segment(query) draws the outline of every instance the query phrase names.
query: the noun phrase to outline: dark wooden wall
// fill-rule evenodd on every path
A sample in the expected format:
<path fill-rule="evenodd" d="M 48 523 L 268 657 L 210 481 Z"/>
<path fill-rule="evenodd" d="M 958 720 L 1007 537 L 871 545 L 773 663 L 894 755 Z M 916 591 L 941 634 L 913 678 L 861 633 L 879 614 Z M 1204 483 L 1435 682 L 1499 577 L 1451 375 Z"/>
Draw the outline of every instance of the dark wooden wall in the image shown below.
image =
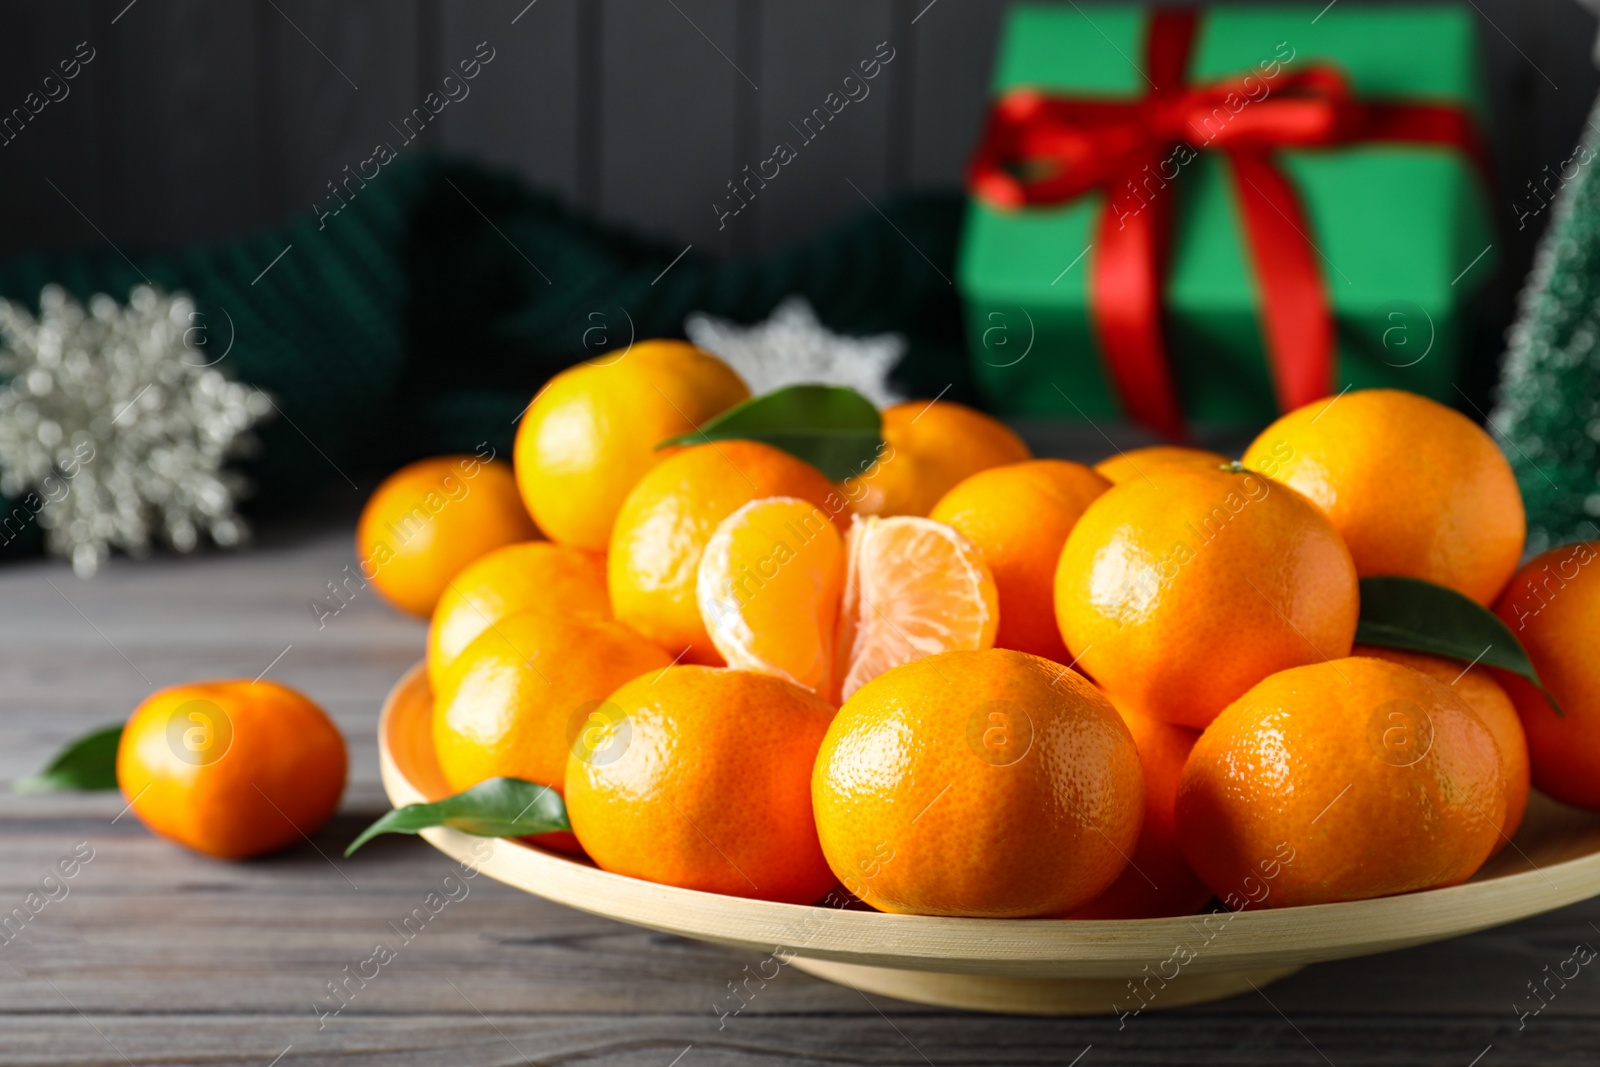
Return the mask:
<path fill-rule="evenodd" d="M 0 150 L 0 255 L 102 240 L 133 244 L 212 238 L 310 209 L 346 165 L 353 166 L 484 40 L 496 57 L 416 143 L 482 156 L 607 217 L 725 254 L 758 253 L 812 232 L 899 187 L 955 184 L 980 120 L 1003 0 L 534 0 L 95 0 L 6 0 L 0 11 L 0 115 L 10 111 L 85 40 L 96 52 L 63 100 L 50 104 Z M 1519 233 L 1511 199 L 1526 180 L 1565 159 L 1600 83 L 1589 63 L 1595 21 L 1571 0 L 1471 0 L 1480 12 L 1482 49 L 1493 101 L 1508 268 L 1518 276 L 1545 216 Z M 883 40 L 896 52 L 865 100 L 851 106 L 747 210 L 720 230 L 711 205 L 746 163 L 753 165 Z"/>

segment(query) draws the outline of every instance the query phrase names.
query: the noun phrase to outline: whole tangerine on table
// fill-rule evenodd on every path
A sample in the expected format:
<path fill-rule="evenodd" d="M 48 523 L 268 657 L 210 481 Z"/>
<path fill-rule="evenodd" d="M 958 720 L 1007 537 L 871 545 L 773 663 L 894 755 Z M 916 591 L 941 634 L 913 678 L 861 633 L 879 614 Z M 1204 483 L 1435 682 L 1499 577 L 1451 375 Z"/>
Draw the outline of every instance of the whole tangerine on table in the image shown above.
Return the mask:
<path fill-rule="evenodd" d="M 951 525 L 977 547 L 999 590 L 999 620 L 995 647 L 1011 648 L 1065 663 L 1070 659 L 1056 623 L 1053 589 L 1055 570 L 1068 535 L 1088 505 L 1110 487 L 1108 480 L 1082 464 L 1056 459 L 1040 459 L 991 468 L 969 476 L 938 500 L 928 518 Z"/>
<path fill-rule="evenodd" d="M 1505 671 L 1494 672 L 1516 706 L 1527 739 L 1533 782 L 1540 790 L 1565 803 L 1591 810 L 1600 810 L 1600 672 L 1600 657 L 1595 654 L 1594 635 L 1600 632 L 1600 541 L 1587 541 L 1556 547 L 1530 560 L 1510 580 L 1495 609 L 1525 649 L 1539 677 L 1561 707 L 1559 716 L 1543 693 L 1522 677 Z"/>
<path fill-rule="evenodd" d="M 431 617 L 427 647 L 427 668 L 430 681 L 437 690 L 448 667 L 474 639 L 502 618 L 528 610 L 542 610 L 567 618 L 607 618 L 611 615 L 603 555 L 542 540 L 511 544 L 490 552 L 470 564 L 450 580 Z"/>
<path fill-rule="evenodd" d="M 1196 464 L 1215 467 L 1225 466 L 1231 461 L 1220 453 L 1191 447 L 1170 445 L 1151 445 L 1121 451 L 1093 465 L 1093 470 L 1112 483 L 1117 484 L 1146 476 L 1150 472 L 1172 464 Z"/>
<path fill-rule="evenodd" d="M 606 550 L 617 513 L 636 482 L 668 454 L 657 450 L 659 442 L 691 431 L 714 416 L 749 398 L 749 389 L 736 372 L 714 356 L 684 341 L 664 339 L 638 342 L 621 351 L 608 353 L 558 373 L 539 391 L 520 420 L 514 447 L 515 475 L 527 508 L 550 539 L 599 553 Z"/>
<path fill-rule="evenodd" d="M 1508 693 L 1495 679 L 1489 668 L 1442 657 L 1387 648 L 1356 645 L 1351 655 L 1387 660 L 1419 671 L 1452 687 L 1468 706 L 1476 712 L 1494 736 L 1501 759 L 1501 768 L 1507 791 L 1506 811 L 1496 851 L 1505 846 L 1521 825 L 1529 799 L 1530 767 L 1528 743 L 1515 706 Z"/>
<path fill-rule="evenodd" d="M 1075 920 L 1152 918 L 1195 914 L 1214 895 L 1194 871 L 1183 854 L 1177 830 L 1175 810 L 1179 780 L 1188 757 L 1200 735 L 1198 731 L 1123 712 L 1123 716 L 1139 752 L 1144 783 L 1144 815 L 1137 843 L 1130 855 L 1128 865 L 1110 887 L 1093 900 L 1063 917 Z"/>
<path fill-rule="evenodd" d="M 1133 738 L 1111 704 L 1086 679 L 1052 661 L 1008 649 L 933 655 L 890 670 L 864 686 L 840 708 L 817 755 L 811 792 L 823 853 L 845 888 L 876 909 L 895 913 L 1002 918 L 1060 915 L 1088 903 L 1116 880 L 1136 844 L 1143 812 L 1142 770 Z"/>
<path fill-rule="evenodd" d="M 997 419 L 957 402 L 916 400 L 890 406 L 882 411 L 883 450 L 874 465 L 846 486 L 859 514 L 926 516 L 942 496 L 967 476 L 988 468 L 1033 459 L 1030 449 L 1014 431 Z"/>
<path fill-rule="evenodd" d="M 746 503 L 768 497 L 793 497 L 823 509 L 841 531 L 848 528 L 849 514 L 833 484 L 815 467 L 776 447 L 750 440 L 723 440 L 684 448 L 649 470 L 628 495 L 615 521 L 606 566 L 614 616 L 675 655 L 684 652 L 687 662 L 719 665 L 723 662 L 702 621 L 697 596 L 697 570 L 707 544 L 720 523 Z"/>
<path fill-rule="evenodd" d="M 537 538 L 539 534 L 522 503 L 509 465 L 465 454 L 434 457 L 409 464 L 387 477 L 367 500 L 356 527 L 356 548 L 361 575 L 390 603 L 409 614 L 428 617 L 454 575 L 484 554 L 508 544 Z"/>
<path fill-rule="evenodd" d="M 1088 507 L 1068 536 L 1055 575 L 1055 610 L 1062 637 L 1078 668 L 1093 678 L 1117 706 L 1133 713 L 1199 729 L 1257 682 L 1276 671 L 1349 654 L 1359 610 L 1356 571 L 1338 532 L 1318 509 L 1293 490 L 1236 465 L 1227 470 L 1174 465 L 1111 488 Z"/>
<path fill-rule="evenodd" d="M 1418 671 L 1384 660 L 1350 657 L 1282 671 L 1260 682 L 1217 717 L 1196 743 L 1180 778 L 1176 812 L 1180 841 L 1189 864 L 1224 902 L 1236 908 L 1297 906 L 1364 899 L 1458 884 L 1469 878 L 1493 851 L 1504 823 L 1506 791 L 1494 734 L 1451 687 Z"/>
<path fill-rule="evenodd" d="M 156 834 L 214 858 L 241 859 L 273 852 L 309 838 L 330 818 L 337 806 L 346 781 L 347 753 L 342 735 L 320 707 L 293 689 L 268 680 L 216 680 L 172 686 L 152 694 L 137 707 L 123 729 L 116 757 L 117 784 L 135 815 Z"/>
<path fill-rule="evenodd" d="M 1492 603 L 1517 567 L 1526 537 L 1524 504 L 1510 465 L 1491 437 L 1467 417 L 1431 399 L 1400 390 L 1372 388 L 1314 402 L 1284 415 L 1265 429 L 1248 448 L 1240 462 L 1301 492 L 1325 512 L 1348 546 L 1360 576 L 1407 576 L 1450 587 L 1485 605 Z"/>
<path fill-rule="evenodd" d="M 816 902 L 836 884 L 817 839 L 810 789 L 812 765 L 835 709 L 812 693 L 774 676 L 739 670 L 680 665 L 624 685 L 608 698 L 618 711 L 596 746 L 571 753 L 566 773 L 566 805 L 574 833 L 590 857 L 604 870 L 673 886 L 742 897 L 802 904 Z"/>

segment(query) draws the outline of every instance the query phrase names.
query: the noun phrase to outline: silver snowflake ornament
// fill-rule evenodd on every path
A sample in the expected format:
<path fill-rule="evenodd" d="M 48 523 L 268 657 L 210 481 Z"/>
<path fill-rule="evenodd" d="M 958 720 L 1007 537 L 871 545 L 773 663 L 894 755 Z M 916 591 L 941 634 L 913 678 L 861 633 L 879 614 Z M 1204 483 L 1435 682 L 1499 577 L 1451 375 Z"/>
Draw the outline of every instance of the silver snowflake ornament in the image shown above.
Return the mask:
<path fill-rule="evenodd" d="M 907 351 L 907 339 L 896 333 L 859 337 L 840 335 L 825 329 L 804 297 L 790 296 L 780 303 L 765 322 L 746 327 L 698 312 L 688 316 L 684 328 L 691 342 L 724 360 L 745 379 L 753 394 L 760 395 L 785 386 L 804 383 L 816 383 L 849 386 L 883 408 L 906 399 L 889 387 L 886 377 Z"/>
<path fill-rule="evenodd" d="M 184 294 L 168 295 L 142 285 L 133 288 L 126 306 L 98 293 L 83 306 L 55 285 L 42 289 L 37 319 L 22 305 L 0 299 L 0 447 L 0 492 L 10 499 L 13 511 L 0 518 L 7 541 L 20 525 L 37 517 L 50 552 L 69 558 L 79 576 L 90 576 L 115 548 L 139 556 L 158 538 L 183 553 L 195 549 L 202 535 L 225 547 L 239 543 L 248 532 L 234 505 L 246 486 L 224 463 L 253 445 L 250 428 L 274 409 L 261 391 L 230 380 L 187 341 L 199 318 L 192 300 Z"/>

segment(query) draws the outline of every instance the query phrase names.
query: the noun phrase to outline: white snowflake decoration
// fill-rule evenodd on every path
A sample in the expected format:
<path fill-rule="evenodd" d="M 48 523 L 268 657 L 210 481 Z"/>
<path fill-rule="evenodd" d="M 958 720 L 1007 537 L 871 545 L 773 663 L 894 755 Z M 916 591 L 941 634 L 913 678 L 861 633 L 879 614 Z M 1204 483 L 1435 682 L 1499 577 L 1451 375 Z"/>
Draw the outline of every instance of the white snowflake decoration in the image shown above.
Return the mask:
<path fill-rule="evenodd" d="M 779 304 L 766 321 L 748 328 L 698 312 L 688 316 L 684 327 L 691 342 L 723 359 L 744 378 L 755 396 L 793 384 L 816 383 L 847 386 L 857 391 L 883 408 L 906 399 L 888 386 L 887 375 L 907 351 L 906 338 L 894 333 L 862 337 L 851 337 L 832 333 L 821 324 L 806 299 L 792 295 Z"/>
<path fill-rule="evenodd" d="M 132 288 L 127 306 L 102 293 L 90 298 L 87 309 L 53 284 L 42 289 L 38 319 L 23 306 L 0 299 L 0 379 L 10 378 L 0 390 L 0 491 L 13 502 L 12 520 L 36 516 L 51 552 L 69 558 L 79 576 L 91 575 L 114 547 L 136 555 L 146 552 L 156 535 L 181 552 L 195 548 L 202 533 L 221 546 L 237 545 L 248 532 L 234 505 L 244 482 L 223 464 L 253 442 L 247 431 L 273 408 L 261 391 L 231 381 L 185 341 L 196 320 L 194 302 L 184 294 L 167 295 L 143 285 Z"/>

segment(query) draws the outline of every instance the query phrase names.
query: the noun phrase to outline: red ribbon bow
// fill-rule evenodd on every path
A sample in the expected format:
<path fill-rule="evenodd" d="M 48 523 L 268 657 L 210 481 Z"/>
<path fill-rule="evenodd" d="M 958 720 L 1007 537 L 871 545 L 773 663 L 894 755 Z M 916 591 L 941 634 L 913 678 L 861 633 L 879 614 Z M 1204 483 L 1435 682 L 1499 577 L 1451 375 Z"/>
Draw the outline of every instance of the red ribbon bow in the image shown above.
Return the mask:
<path fill-rule="evenodd" d="M 1194 9 L 1156 11 L 1149 22 L 1143 72 L 1152 89 L 1140 99 L 1118 100 L 1048 96 L 1032 90 L 1014 90 L 998 100 L 967 178 L 974 195 L 1002 209 L 1062 203 L 1097 189 L 1107 194 L 1093 243 L 1090 289 L 1091 315 L 1112 380 L 1129 416 L 1173 438 L 1187 437 L 1166 353 L 1161 320 L 1161 289 L 1169 240 L 1171 196 L 1161 192 L 1173 177 L 1160 168 L 1178 146 L 1221 152 L 1227 161 L 1259 290 L 1264 340 L 1280 410 L 1291 410 L 1333 391 L 1335 329 L 1309 225 L 1293 187 L 1271 157 L 1275 149 L 1335 146 L 1360 140 L 1428 144 L 1463 152 L 1487 178 L 1488 165 L 1482 138 L 1471 115 L 1455 105 L 1358 101 L 1342 71 L 1322 63 L 1296 73 L 1236 77 L 1198 86 L 1187 83 L 1187 72 L 1198 20 Z"/>

